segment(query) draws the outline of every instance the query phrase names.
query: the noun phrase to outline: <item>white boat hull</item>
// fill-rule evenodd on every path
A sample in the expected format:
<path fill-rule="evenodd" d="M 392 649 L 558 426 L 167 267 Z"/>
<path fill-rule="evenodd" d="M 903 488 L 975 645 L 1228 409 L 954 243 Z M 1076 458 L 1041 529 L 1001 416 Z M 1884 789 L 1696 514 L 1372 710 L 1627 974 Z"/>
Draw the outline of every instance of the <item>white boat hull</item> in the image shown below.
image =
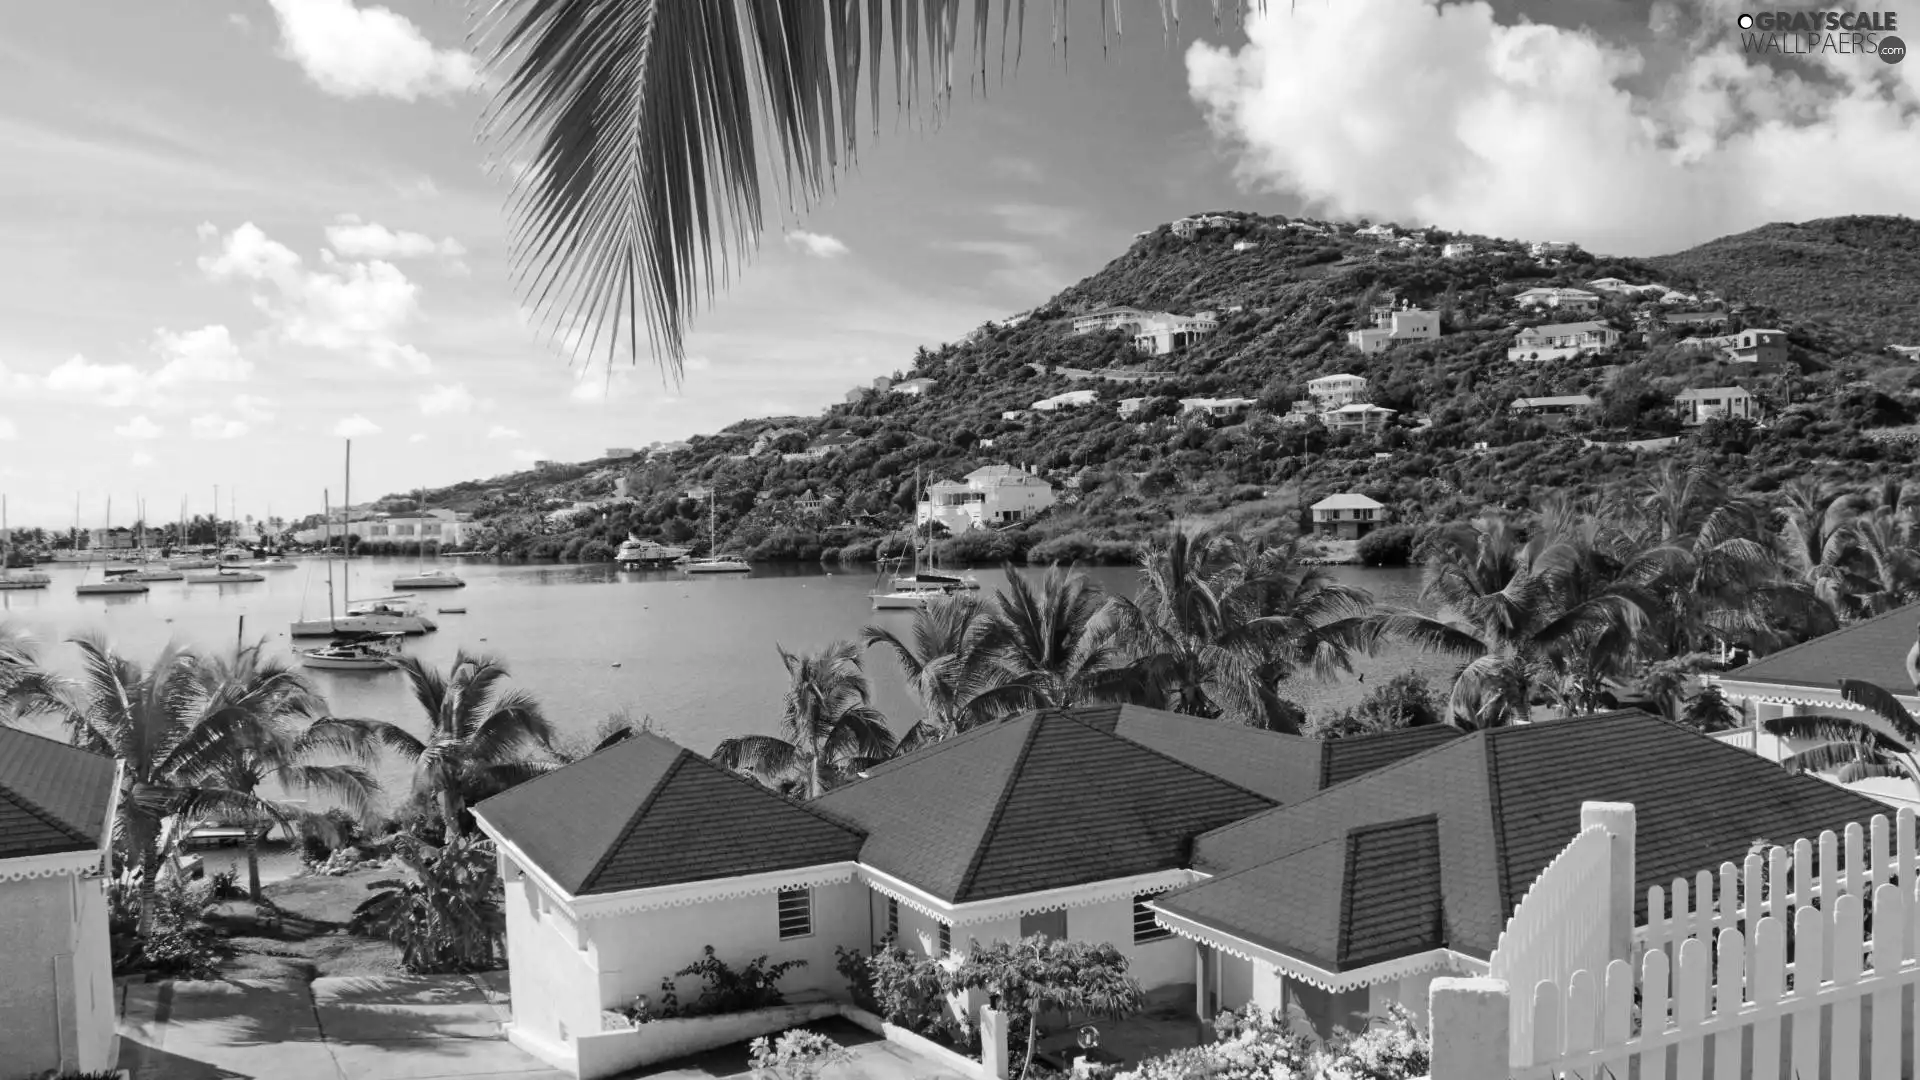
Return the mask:
<path fill-rule="evenodd" d="M 140 582 L 171 581 L 182 581 L 185 575 L 181 572 L 176 570 L 159 569 L 139 571 L 128 576 L 129 580 Z"/>
<path fill-rule="evenodd" d="M 23 575 L 14 577 L 0 577 L 0 591 L 16 590 L 45 589 L 50 583 L 50 579 L 45 575 Z"/>
<path fill-rule="evenodd" d="M 944 592 L 902 592 L 871 595 L 874 610 L 913 610 L 921 608 L 945 597 Z"/>
<path fill-rule="evenodd" d="M 200 570 L 217 568 L 220 564 L 213 560 L 201 558 L 190 558 L 169 561 L 167 565 L 172 570 Z"/>
<path fill-rule="evenodd" d="M 266 578 L 262 575 L 250 572 L 217 572 L 213 573 L 199 573 L 187 575 L 184 579 L 191 584 L 225 584 L 263 582 Z"/>
<path fill-rule="evenodd" d="M 424 634 L 437 629 L 436 625 L 424 616 L 383 613 L 366 615 L 344 615 L 332 620 L 297 621 L 291 624 L 289 632 L 292 637 L 309 637 L 330 636 L 343 633 L 402 633 L 415 635 Z"/>
<path fill-rule="evenodd" d="M 316 655 L 310 652 L 301 652 L 302 665 L 309 668 L 324 670 L 349 671 L 378 671 L 391 670 L 396 666 L 395 661 L 389 658 L 349 657 L 329 657 Z"/>
<path fill-rule="evenodd" d="M 413 590 L 424 589 L 438 589 L 461 588 L 466 584 L 463 580 L 449 576 L 422 576 L 396 578 L 392 584 L 392 588 Z"/>
<path fill-rule="evenodd" d="M 265 561 L 247 565 L 246 569 L 253 571 L 281 571 L 295 569 L 295 563 L 283 561 Z"/>
<path fill-rule="evenodd" d="M 684 573 L 692 575 L 723 574 L 743 574 L 751 572 L 751 566 L 743 561 L 725 561 L 705 563 L 700 562 L 681 564 L 681 569 Z"/>
<path fill-rule="evenodd" d="M 123 580 L 80 585 L 76 587 L 76 595 L 104 595 L 145 593 L 149 591 L 148 586 L 143 583 Z"/>

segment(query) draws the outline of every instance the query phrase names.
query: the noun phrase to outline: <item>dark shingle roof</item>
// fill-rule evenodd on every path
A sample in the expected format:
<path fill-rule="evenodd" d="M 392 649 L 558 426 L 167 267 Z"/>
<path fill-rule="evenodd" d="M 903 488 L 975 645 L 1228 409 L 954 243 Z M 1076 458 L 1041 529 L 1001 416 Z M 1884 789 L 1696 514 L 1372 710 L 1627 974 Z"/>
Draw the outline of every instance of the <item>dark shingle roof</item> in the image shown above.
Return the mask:
<path fill-rule="evenodd" d="M 856 831 L 656 735 L 641 734 L 479 803 L 474 810 L 558 884 L 577 897 L 849 861 L 856 859 L 863 837 Z"/>
<path fill-rule="evenodd" d="M 1905 666 L 1906 655 L 1916 642 L 1916 622 L 1920 620 L 1920 603 L 1876 616 L 1760 659 L 1724 674 L 1725 680 L 1832 689 L 1840 678 L 1863 679 L 1901 695 L 1913 692 Z"/>
<path fill-rule="evenodd" d="M 100 847 L 116 780 L 116 764 L 112 759 L 14 728 L 0 727 L 0 859 L 86 851 Z"/>
<path fill-rule="evenodd" d="M 1168 910 L 1315 964 L 1351 966 L 1415 953 L 1442 943 L 1473 955 L 1489 955 L 1509 915 L 1539 872 L 1578 832 L 1581 803 L 1589 800 L 1629 802 L 1636 806 L 1636 907 L 1644 920 L 1645 888 L 1743 858 L 1757 837 L 1786 843 L 1885 812 L 1882 804 L 1814 777 L 1791 775 L 1760 757 L 1640 712 L 1617 712 L 1482 732 L 1438 746 L 1295 804 L 1205 833 L 1195 844 L 1195 866 L 1218 876 L 1162 899 Z M 1433 831 L 1415 836 L 1412 826 L 1361 839 L 1336 866 L 1320 848 L 1368 828 L 1417 818 L 1433 820 Z M 1346 898 L 1338 910 L 1279 899 L 1316 890 Z"/>
<path fill-rule="evenodd" d="M 1460 729 L 1444 725 L 1430 725 L 1374 735 L 1354 736 L 1324 742 L 1318 789 L 1334 786 L 1460 737 L 1464 734 Z"/>
<path fill-rule="evenodd" d="M 1273 800 L 1062 712 L 1031 713 L 947 740 L 817 799 L 811 805 L 868 833 L 860 861 L 952 903 L 963 903 L 1187 866 L 1191 839 L 1201 832 L 1274 806 Z"/>

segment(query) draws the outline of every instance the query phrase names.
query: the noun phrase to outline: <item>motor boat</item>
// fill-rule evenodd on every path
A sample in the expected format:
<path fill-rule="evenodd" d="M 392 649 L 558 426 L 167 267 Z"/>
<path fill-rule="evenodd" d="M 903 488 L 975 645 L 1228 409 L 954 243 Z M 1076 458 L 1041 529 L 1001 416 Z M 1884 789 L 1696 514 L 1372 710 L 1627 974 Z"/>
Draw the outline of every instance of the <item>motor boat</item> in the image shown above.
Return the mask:
<path fill-rule="evenodd" d="M 103 576 L 110 578 L 121 577 L 137 573 L 141 567 L 136 565 L 124 564 L 109 564 L 103 568 Z"/>
<path fill-rule="evenodd" d="M 108 595 L 146 593 L 150 590 L 145 583 L 121 578 L 101 582 L 87 583 L 76 586 L 76 595 Z"/>
<path fill-rule="evenodd" d="M 296 650 L 303 666 L 323 670 L 346 671 L 381 671 L 393 669 L 398 663 L 397 655 L 405 635 L 398 632 L 343 635 L 327 645 L 317 648 Z"/>
<path fill-rule="evenodd" d="M 247 569 L 255 571 L 283 571 L 295 569 L 295 564 L 279 556 L 269 556 L 248 564 Z"/>
<path fill-rule="evenodd" d="M 231 545 L 220 550 L 218 560 L 220 564 L 231 565 L 251 561 L 255 555 L 251 549 L 237 545 Z"/>
<path fill-rule="evenodd" d="M 437 630 L 437 625 L 418 610 L 407 597 L 390 597 L 377 600 L 360 602 L 349 606 L 345 614 L 334 618 L 296 621 L 290 625 L 289 634 L 294 637 L 332 636 L 341 633 L 386 633 L 423 634 Z"/>
<path fill-rule="evenodd" d="M 126 576 L 126 580 L 141 582 L 150 582 L 179 581 L 185 577 L 182 571 L 164 566 L 157 566 L 150 568 L 142 569 Z"/>
<path fill-rule="evenodd" d="M 889 582 L 894 589 L 936 588 L 948 593 L 981 589 L 980 581 L 972 574 L 956 575 L 930 570 L 922 570 L 914 574 L 895 577 Z"/>
<path fill-rule="evenodd" d="M 938 587 L 916 586 L 869 594 L 874 610 L 916 610 L 949 596 L 949 590 Z"/>
<path fill-rule="evenodd" d="M 616 551 L 614 562 L 622 569 L 667 565 L 690 555 L 689 549 L 669 546 L 650 540 L 639 540 L 630 536 Z"/>
<path fill-rule="evenodd" d="M 439 589 L 464 587 L 466 583 L 451 571 L 435 569 L 422 571 L 396 578 L 393 582 L 393 588 L 416 589 Z"/>
<path fill-rule="evenodd" d="M 224 584 L 262 582 L 266 580 L 264 575 L 242 568 L 226 565 L 212 571 L 191 572 L 184 577 L 188 584 Z"/>

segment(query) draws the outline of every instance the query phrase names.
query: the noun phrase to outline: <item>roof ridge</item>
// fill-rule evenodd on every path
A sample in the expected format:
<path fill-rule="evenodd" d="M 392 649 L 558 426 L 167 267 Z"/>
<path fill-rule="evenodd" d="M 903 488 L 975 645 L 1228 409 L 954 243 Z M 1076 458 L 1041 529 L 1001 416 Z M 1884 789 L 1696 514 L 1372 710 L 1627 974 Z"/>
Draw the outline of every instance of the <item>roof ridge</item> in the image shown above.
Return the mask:
<path fill-rule="evenodd" d="M 953 891 L 954 900 L 958 902 L 967 894 L 984 858 L 985 852 L 1006 810 L 1010 795 L 1039 735 L 1042 725 L 1042 714 L 1037 712 L 1029 719 L 1029 729 L 1024 738 L 1021 747 L 997 793 L 995 804 L 970 855 L 968 863 Z M 1085 724 L 1080 724 L 1089 731 L 1097 730 Z"/>
<path fill-rule="evenodd" d="M 691 751 L 667 741 L 678 748 L 678 754 L 630 816 L 626 823 L 599 855 L 595 862 L 573 890 L 577 896 L 589 891 L 617 852 L 621 849 L 663 791 L 684 765 L 687 759 L 694 756 Z"/>
<path fill-rule="evenodd" d="M 1354 880 L 1357 861 L 1358 841 L 1363 834 L 1363 828 L 1349 828 L 1343 836 L 1344 855 L 1340 885 L 1341 892 L 1339 921 L 1333 951 L 1334 963 L 1344 965 L 1350 939 L 1354 897 Z"/>
<path fill-rule="evenodd" d="M 1144 752 L 1189 772 L 1227 786 L 1271 805 L 1277 809 L 1281 804 L 1276 800 L 1218 775 L 1173 757 L 1155 748 L 1126 737 L 1117 732 L 1107 732 L 1064 712 L 1056 711 L 1051 714 L 1074 723 L 1101 736 L 1119 740 L 1140 751 Z"/>
<path fill-rule="evenodd" d="M 1501 906 L 1500 911 L 1502 921 L 1511 916 L 1514 904 L 1508 890 L 1508 849 L 1505 832 L 1497 760 L 1493 731 L 1489 730 L 1483 744 L 1486 784 L 1496 871 L 1494 876 Z"/>
<path fill-rule="evenodd" d="M 1811 648 L 1827 640 L 1905 613 L 1910 619 L 1916 611 L 1920 611 L 1920 602 L 1916 602 L 1853 623 L 1817 637 L 1749 662 L 1741 668 L 1720 672 L 1721 678 L 1733 678 L 1737 680 L 1741 672 Z"/>
<path fill-rule="evenodd" d="M 980 723 L 968 729 L 940 739 L 915 749 L 904 756 L 897 756 L 878 763 L 852 781 L 822 793 L 821 797 L 868 783 L 884 775 L 889 775 L 899 767 L 913 761 L 931 758 L 941 752 L 955 750 L 1010 722 L 1016 721 L 1039 710 L 1025 712 Z"/>

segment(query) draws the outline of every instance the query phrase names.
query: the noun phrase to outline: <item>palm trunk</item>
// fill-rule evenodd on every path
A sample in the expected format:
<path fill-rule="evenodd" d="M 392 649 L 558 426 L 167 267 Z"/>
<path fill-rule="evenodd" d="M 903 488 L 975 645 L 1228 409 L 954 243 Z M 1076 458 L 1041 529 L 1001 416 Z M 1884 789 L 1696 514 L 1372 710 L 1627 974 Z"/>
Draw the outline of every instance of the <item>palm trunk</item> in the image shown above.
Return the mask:
<path fill-rule="evenodd" d="M 139 905 L 137 935 L 143 939 L 150 933 L 154 914 L 158 875 L 162 862 L 156 851 L 143 857 L 141 864 L 141 876 L 137 892 Z"/>
<path fill-rule="evenodd" d="M 248 894 L 251 902 L 258 904 L 262 901 L 262 890 L 259 865 L 259 841 L 262 830 L 256 827 L 250 827 L 245 842 L 248 876 Z"/>
<path fill-rule="evenodd" d="M 462 807 L 457 793 L 448 788 L 443 788 L 439 795 L 440 808 L 445 831 L 444 842 L 451 844 L 461 833 L 460 820 Z"/>

